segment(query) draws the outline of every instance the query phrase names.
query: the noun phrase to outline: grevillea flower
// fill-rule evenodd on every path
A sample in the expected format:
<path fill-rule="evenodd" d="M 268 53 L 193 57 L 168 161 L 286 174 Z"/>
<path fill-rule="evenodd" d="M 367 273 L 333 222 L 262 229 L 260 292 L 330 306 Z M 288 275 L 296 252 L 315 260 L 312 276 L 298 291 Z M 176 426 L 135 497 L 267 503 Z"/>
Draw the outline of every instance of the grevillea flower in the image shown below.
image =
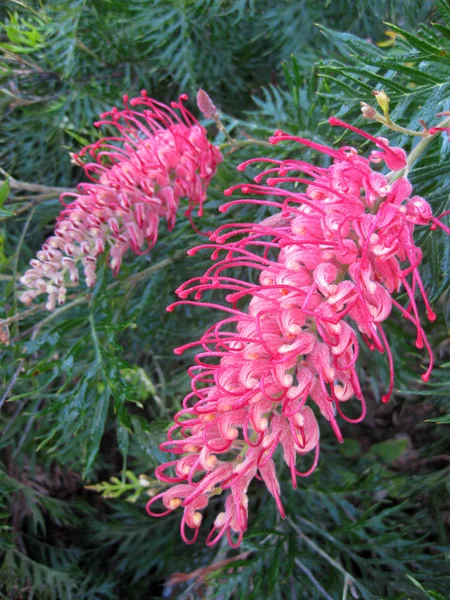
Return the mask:
<path fill-rule="evenodd" d="M 372 137 L 332 117 L 329 123 L 352 129 L 372 141 L 376 148 L 367 159 L 350 146 L 337 150 L 277 131 L 270 141 L 275 144 L 289 139 L 331 157 L 332 165 L 324 168 L 298 160 L 253 159 L 238 166 L 239 171 L 256 162 L 269 162 L 269 168 L 255 178 L 255 184 L 241 184 L 225 191 L 227 196 L 238 190 L 246 196 L 222 206 L 221 211 L 243 203 L 277 208 L 277 213 L 261 222 L 224 225 L 211 235 L 211 243 L 188 252 L 192 255 L 202 248 L 212 248 L 215 264 L 201 277 L 189 280 L 177 290 L 180 303 L 214 307 L 225 312 L 227 316 L 208 329 L 199 341 L 174 350 L 178 354 L 191 347 L 201 346 L 190 372 L 193 387 L 160 449 L 175 455 L 175 459 L 156 468 L 156 477 L 172 486 L 149 501 L 147 511 L 153 516 L 161 516 L 182 507 L 181 534 L 186 543 L 195 542 L 208 500 L 225 494 L 224 504 L 206 540 L 212 546 L 225 534 L 233 547 L 239 546 L 248 523 L 248 487 L 254 478 L 264 481 L 283 518 L 284 514 L 273 455 L 280 445 L 294 485 L 315 469 L 319 458 L 319 429 L 316 413 L 320 413 L 342 443 L 339 419 L 355 424 L 365 417 L 366 408 L 356 368 L 359 346 L 357 331 L 371 350 L 386 354 L 390 369 L 390 386 L 382 401 L 387 401 L 393 390 L 394 360 L 382 325 L 394 306 L 417 330 L 416 346 L 428 348 L 429 367 L 422 377 L 427 382 L 433 362 L 431 349 L 419 320 L 415 291 L 421 293 L 430 321 L 435 319 L 417 270 L 423 254 L 413 241 L 415 225 L 441 225 L 424 199 L 412 195 L 412 186 L 404 177 L 390 178 L 371 166 L 382 161 L 395 171 L 407 166 L 404 150 L 390 147 L 386 139 Z M 204 291 L 224 289 L 229 307 L 201 301 Z M 253 268 L 258 274 L 258 283 L 239 280 L 228 272 L 234 268 Z M 358 418 L 348 418 L 344 405 L 354 397 L 361 409 Z M 410 303 L 403 307 L 394 297 L 402 287 Z M 154 512 L 153 503 L 163 501 L 164 513 Z"/>
<path fill-rule="evenodd" d="M 166 218 L 170 230 L 174 225 L 180 198 L 187 198 L 189 203 L 186 213 L 189 218 L 196 206 L 200 217 L 208 185 L 222 159 L 221 152 L 207 140 L 206 131 L 183 105 L 186 95 L 182 96 L 169 107 L 148 97 L 143 90 L 141 96 L 130 100 L 124 96 L 125 110 L 114 109 L 101 115 L 95 126 L 108 125 L 118 132 L 84 148 L 75 158 L 92 182 L 79 184 L 76 194 L 66 193 L 61 196 L 62 202 L 68 197 L 74 198 L 59 216 L 53 236 L 48 238 L 29 269 L 19 281 L 29 289 L 20 296 L 22 301 L 29 305 L 39 294 L 48 294 L 47 308 L 52 311 L 57 301 L 61 304 L 65 301 L 67 281 L 79 282 L 79 265 L 83 266 L 87 286 L 92 287 L 96 280 L 96 263 L 100 254 L 109 248 L 109 262 L 114 274 L 118 274 L 124 253 L 129 249 L 139 255 L 147 252 L 156 244 L 160 217 Z M 82 158 L 89 155 L 93 161 L 85 163 Z"/>

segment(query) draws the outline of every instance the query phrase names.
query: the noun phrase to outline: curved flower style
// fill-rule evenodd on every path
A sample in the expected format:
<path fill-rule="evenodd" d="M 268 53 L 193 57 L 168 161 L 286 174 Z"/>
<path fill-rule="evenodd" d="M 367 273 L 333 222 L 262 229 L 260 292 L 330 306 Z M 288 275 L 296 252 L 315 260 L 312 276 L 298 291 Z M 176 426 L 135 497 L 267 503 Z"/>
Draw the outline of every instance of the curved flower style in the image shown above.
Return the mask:
<path fill-rule="evenodd" d="M 248 524 L 248 487 L 253 478 L 263 480 L 284 516 L 273 456 L 279 444 L 292 478 L 292 485 L 315 469 L 319 456 L 319 427 L 311 403 L 331 426 L 338 440 L 342 441 L 338 418 L 357 424 L 367 412 L 356 369 L 359 347 L 356 329 L 370 349 L 387 354 L 390 370 L 390 387 L 382 401 L 387 401 L 393 390 L 394 366 L 389 344 L 382 326 L 394 305 L 417 329 L 416 347 L 427 347 L 431 363 L 422 378 L 426 381 L 432 368 L 432 353 L 419 319 L 415 290 L 421 293 L 430 320 L 435 320 L 417 270 L 423 255 L 412 239 L 415 225 L 439 224 L 426 200 L 412 195 L 412 185 L 402 176 L 393 181 L 371 166 L 382 161 L 395 171 L 407 166 L 404 150 L 390 147 L 386 139 L 372 137 L 332 117 L 330 123 L 357 131 L 377 146 L 367 159 L 350 146 L 337 150 L 277 131 L 270 141 L 274 144 L 290 139 L 332 157 L 331 167 L 323 168 L 298 160 L 253 159 L 237 167 L 241 171 L 254 162 L 267 162 L 271 167 L 254 178 L 256 183 L 239 185 L 225 191 L 228 196 L 238 189 L 248 197 L 227 203 L 221 210 L 246 202 L 276 208 L 279 212 L 259 223 L 244 223 L 221 226 L 211 237 L 212 243 L 190 251 L 191 256 L 201 248 L 212 248 L 216 262 L 203 276 L 188 281 L 176 291 L 181 302 L 223 309 L 228 315 L 206 331 L 199 341 L 177 349 L 176 354 L 196 345 L 202 347 L 189 371 L 193 387 L 160 449 L 178 456 L 155 470 L 160 480 L 174 485 L 148 502 L 147 511 L 153 516 L 162 516 L 182 506 L 181 535 L 186 543 L 195 542 L 202 519 L 202 512 L 211 498 L 228 490 L 223 509 L 216 518 L 206 544 L 213 545 L 226 533 L 233 548 L 239 545 Z M 228 308 L 200 301 L 205 290 L 226 289 Z M 259 272 L 259 283 L 244 282 L 227 274 L 234 267 L 252 268 Z M 352 419 L 345 415 L 343 405 L 355 396 L 360 406 L 360 417 Z M 410 303 L 405 308 L 392 297 L 403 286 Z M 161 499 L 166 512 L 154 514 L 152 505 Z M 307 453 L 313 456 L 301 471 L 298 464 Z M 239 300 L 250 297 L 247 310 L 238 309 Z M 191 540 L 186 536 L 185 525 L 194 530 Z M 304 184 L 306 191 L 298 191 L 298 184 Z M 286 189 L 277 185 L 294 183 Z M 226 255 L 217 260 L 222 249 Z"/>
<path fill-rule="evenodd" d="M 47 309 L 51 310 L 65 301 L 67 281 L 78 282 L 80 262 L 83 267 L 87 285 L 92 288 L 95 283 L 97 258 L 108 247 L 110 264 L 115 275 L 119 271 L 123 255 L 130 248 L 136 254 L 147 253 L 157 242 L 159 220 L 162 216 L 167 219 L 169 230 L 174 226 L 180 198 L 187 197 L 190 205 L 186 213 L 190 219 L 192 210 L 198 205 L 200 217 L 208 185 L 222 159 L 220 151 L 207 141 L 206 131 L 183 105 L 186 95 L 180 96 L 179 101 L 171 104 L 172 108 L 148 97 L 144 90 L 140 97 L 129 100 L 124 96 L 125 110 L 119 111 L 116 107 L 102 115 L 96 126 L 107 125 L 117 130 L 117 134 L 103 139 L 83 149 L 75 158 L 92 182 L 79 184 L 77 194 L 62 194 L 61 200 L 69 196 L 75 198 L 61 213 L 54 232 L 31 262 L 31 267 L 19 281 L 29 289 L 22 294 L 21 300 L 29 305 L 39 294 L 48 294 Z M 94 161 L 85 164 L 81 158 L 89 154 Z"/>

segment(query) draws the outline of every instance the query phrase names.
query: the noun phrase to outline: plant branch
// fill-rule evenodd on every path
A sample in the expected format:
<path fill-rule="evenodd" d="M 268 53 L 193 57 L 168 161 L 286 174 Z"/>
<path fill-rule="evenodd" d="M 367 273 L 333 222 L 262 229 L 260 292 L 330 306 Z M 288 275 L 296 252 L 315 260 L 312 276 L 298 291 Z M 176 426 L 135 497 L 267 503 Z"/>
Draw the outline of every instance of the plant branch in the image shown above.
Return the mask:
<path fill-rule="evenodd" d="M 9 180 L 9 184 L 11 189 L 15 189 L 27 191 L 35 193 L 51 194 L 55 194 L 59 195 L 64 192 L 74 192 L 77 191 L 73 188 L 68 188 L 53 186 L 48 186 L 37 184 L 32 184 L 25 182 L 19 181 L 14 178 L 2 168 L 0 166 L 0 173 Z"/>

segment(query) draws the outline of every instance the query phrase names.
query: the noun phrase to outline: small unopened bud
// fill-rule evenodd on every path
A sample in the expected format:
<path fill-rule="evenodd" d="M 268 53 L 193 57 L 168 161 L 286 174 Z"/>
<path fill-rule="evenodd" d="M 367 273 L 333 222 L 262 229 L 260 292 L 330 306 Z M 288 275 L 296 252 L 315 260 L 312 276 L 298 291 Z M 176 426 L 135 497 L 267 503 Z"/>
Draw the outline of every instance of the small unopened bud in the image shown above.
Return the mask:
<path fill-rule="evenodd" d="M 389 98 L 387 94 L 382 89 L 381 91 L 377 90 L 373 90 L 372 94 L 373 94 L 378 104 L 382 110 L 385 117 L 388 118 L 389 110 Z"/>
<path fill-rule="evenodd" d="M 203 90 L 199 89 L 197 96 L 197 104 L 199 109 L 205 118 L 209 119 L 214 118 L 217 111 L 216 107 L 207 93 Z"/>
<path fill-rule="evenodd" d="M 376 110 L 371 106 L 365 102 L 361 102 L 361 111 L 364 118 L 371 119 L 375 119 L 376 114 Z"/>

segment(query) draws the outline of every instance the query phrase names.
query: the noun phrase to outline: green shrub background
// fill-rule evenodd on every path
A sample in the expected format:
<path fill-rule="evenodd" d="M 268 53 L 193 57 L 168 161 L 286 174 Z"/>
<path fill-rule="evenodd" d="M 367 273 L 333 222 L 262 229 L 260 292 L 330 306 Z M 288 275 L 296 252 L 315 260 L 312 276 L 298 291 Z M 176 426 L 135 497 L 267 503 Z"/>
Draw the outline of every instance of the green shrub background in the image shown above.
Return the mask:
<path fill-rule="evenodd" d="M 71 163 L 70 154 L 101 135 L 92 125 L 99 113 L 121 103 L 122 94 L 136 95 L 144 88 L 157 99 L 168 101 L 187 91 L 193 113 L 196 90 L 202 86 L 214 100 L 236 145 L 230 147 L 212 123 L 207 123 L 211 139 L 224 147 L 225 160 L 211 186 L 201 229 L 208 232 L 231 217 L 237 221 L 263 217 L 264 210 L 240 209 L 224 216 L 217 212 L 224 188 L 243 180 L 235 165 L 253 156 L 299 156 L 324 160 L 289 143 L 272 149 L 262 143 L 277 128 L 330 144 L 346 139 L 366 151 L 370 147 L 352 134 L 332 131 L 326 120 L 332 113 L 409 149 L 411 139 L 361 119 L 360 101 L 375 105 L 372 89 L 384 89 L 391 98 L 391 117 L 402 126 L 420 130 L 420 119 L 433 126 L 438 112 L 450 110 L 450 5 L 448 0 L 354 0 L 5 0 L 0 8 L 0 160 L 2 179 L 11 181 L 0 193 L 0 317 L 9 323 L 11 344 L 0 346 L 0 598 L 72 599 L 225 598 L 445 599 L 450 588 L 448 548 L 450 462 L 448 365 L 450 360 L 449 323 L 450 245 L 446 234 L 419 228 L 418 241 L 424 252 L 423 278 L 439 320 L 425 326 L 438 362 L 428 386 L 419 381 L 425 355 L 416 349 L 408 323 L 396 316 L 387 327 L 396 363 L 396 390 L 389 405 L 379 404 L 389 378 L 385 358 L 362 352 L 359 371 L 370 410 L 364 424 L 343 427 L 346 440 L 341 446 L 323 426 L 320 468 L 293 492 L 286 471 L 282 475 L 283 498 L 289 518 L 283 523 L 263 486 L 251 488 L 250 526 L 240 550 L 206 549 L 202 535 L 195 546 L 186 546 L 179 540 L 179 512 L 161 521 L 148 518 L 144 510 L 148 489 L 154 488 L 153 469 L 163 458 L 158 446 L 190 383 L 186 372 L 193 355 L 175 356 L 172 349 L 196 338 L 215 318 L 214 313 L 185 306 L 168 315 L 165 310 L 179 283 L 206 270 L 207 252 L 188 258 L 184 251 L 203 241 L 181 216 L 170 234 L 162 223 L 159 242 L 151 254 L 140 258 L 128 253 L 117 279 L 103 263 L 95 290 L 73 289 L 66 305 L 49 314 L 39 308 L 30 312 L 18 302 L 17 279 L 52 229 L 60 209 L 58 187 L 72 187 L 82 180 L 82 171 Z M 449 208 L 449 140 L 442 134 L 415 165 L 410 177 L 416 193 L 427 197 L 437 214 Z M 238 559 L 213 569 L 207 567 L 234 557 Z"/>

